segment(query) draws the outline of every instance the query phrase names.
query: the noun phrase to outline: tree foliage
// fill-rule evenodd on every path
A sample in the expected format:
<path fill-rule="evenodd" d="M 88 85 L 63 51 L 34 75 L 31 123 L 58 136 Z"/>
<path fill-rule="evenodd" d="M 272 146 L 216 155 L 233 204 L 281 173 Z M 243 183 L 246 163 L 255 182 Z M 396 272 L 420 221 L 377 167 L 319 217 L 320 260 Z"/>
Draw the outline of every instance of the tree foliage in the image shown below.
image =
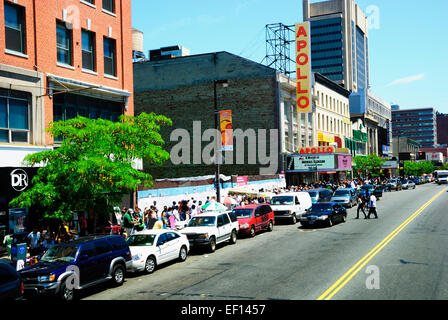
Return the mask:
<path fill-rule="evenodd" d="M 27 166 L 43 165 L 32 180 L 33 186 L 11 201 L 10 205 L 14 207 L 26 207 L 37 206 L 44 209 L 44 217 L 68 219 L 72 216 L 72 211 L 88 210 L 105 210 L 104 206 L 120 203 L 124 195 L 128 194 L 141 185 L 148 187 L 152 186 L 153 180 L 150 174 L 134 169 L 133 164 L 135 159 L 143 159 L 154 165 L 160 165 L 169 158 L 169 153 L 163 149 L 164 142 L 159 132 L 162 125 L 173 125 L 170 119 L 160 115 L 143 113 L 138 116 L 120 116 L 120 122 L 113 122 L 101 119 L 93 120 L 82 117 L 51 123 L 47 131 L 54 137 L 63 138 L 61 146 L 52 150 L 28 155 L 24 161 Z"/>
<path fill-rule="evenodd" d="M 359 170 L 359 174 L 364 177 L 371 176 L 375 177 L 379 176 L 380 170 L 385 161 L 376 155 L 369 155 L 367 156 L 355 156 L 353 159 L 354 164 L 354 168 L 355 170 Z"/>
<path fill-rule="evenodd" d="M 411 161 L 405 161 L 404 164 L 404 173 L 409 176 L 420 176 L 424 174 L 430 174 L 434 172 L 434 166 L 432 162 L 430 161 L 421 161 L 417 162 Z"/>

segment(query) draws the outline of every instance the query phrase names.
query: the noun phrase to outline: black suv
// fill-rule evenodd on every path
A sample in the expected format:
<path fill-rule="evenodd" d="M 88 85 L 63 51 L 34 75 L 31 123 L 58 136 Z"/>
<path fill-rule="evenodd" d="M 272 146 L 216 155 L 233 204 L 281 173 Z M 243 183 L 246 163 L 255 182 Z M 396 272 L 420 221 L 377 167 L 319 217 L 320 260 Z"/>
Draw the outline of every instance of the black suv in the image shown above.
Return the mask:
<path fill-rule="evenodd" d="M 122 285 L 124 281 L 126 268 L 131 262 L 131 255 L 130 250 L 124 238 L 118 235 L 106 236 L 91 236 L 79 238 L 79 239 L 56 245 L 47 250 L 38 263 L 32 266 L 24 268 L 20 272 L 24 285 L 24 293 L 25 297 L 47 294 L 59 295 L 64 300 L 73 300 L 75 296 L 76 290 L 83 289 L 110 280 L 117 286 Z"/>

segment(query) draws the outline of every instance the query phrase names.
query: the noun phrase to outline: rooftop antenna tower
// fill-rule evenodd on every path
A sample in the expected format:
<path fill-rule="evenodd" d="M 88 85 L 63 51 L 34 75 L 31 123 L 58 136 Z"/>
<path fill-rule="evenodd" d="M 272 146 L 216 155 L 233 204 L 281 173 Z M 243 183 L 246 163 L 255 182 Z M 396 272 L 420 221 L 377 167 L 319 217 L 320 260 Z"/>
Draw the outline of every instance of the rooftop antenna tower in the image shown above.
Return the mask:
<path fill-rule="evenodd" d="M 282 23 L 266 24 L 266 55 L 262 62 L 265 60 L 266 65 L 273 68 L 289 77 L 291 74 L 296 72 L 295 67 L 295 59 L 291 59 L 292 56 L 291 51 L 291 43 L 295 43 L 295 25 L 285 25 Z M 291 63 L 293 63 L 293 68 L 291 68 Z"/>

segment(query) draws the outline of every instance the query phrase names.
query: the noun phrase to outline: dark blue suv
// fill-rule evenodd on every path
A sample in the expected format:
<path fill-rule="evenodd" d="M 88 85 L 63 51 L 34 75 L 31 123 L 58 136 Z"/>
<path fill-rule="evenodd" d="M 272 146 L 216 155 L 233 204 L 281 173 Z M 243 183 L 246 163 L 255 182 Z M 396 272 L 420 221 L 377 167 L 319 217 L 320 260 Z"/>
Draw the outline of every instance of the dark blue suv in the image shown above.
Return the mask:
<path fill-rule="evenodd" d="M 118 286 L 123 284 L 125 276 L 126 267 L 132 262 L 130 250 L 124 238 L 118 235 L 106 236 L 92 236 L 84 237 L 65 243 L 56 245 L 47 250 L 38 263 L 32 266 L 25 268 L 20 271 L 24 285 L 24 293 L 25 297 L 48 294 L 58 295 L 64 300 L 73 300 L 77 291 L 109 280 Z"/>

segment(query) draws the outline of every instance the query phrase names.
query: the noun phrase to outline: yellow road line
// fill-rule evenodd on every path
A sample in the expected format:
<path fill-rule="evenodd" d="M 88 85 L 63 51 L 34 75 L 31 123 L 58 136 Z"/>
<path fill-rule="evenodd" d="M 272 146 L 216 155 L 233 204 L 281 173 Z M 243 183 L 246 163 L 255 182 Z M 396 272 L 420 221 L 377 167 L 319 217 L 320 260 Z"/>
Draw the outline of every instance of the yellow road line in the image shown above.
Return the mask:
<path fill-rule="evenodd" d="M 419 215 L 435 200 L 441 195 L 448 190 L 446 187 L 433 197 L 426 203 L 415 212 L 376 246 L 367 254 L 361 259 L 352 267 L 348 271 L 316 300 L 329 300 L 351 280 L 361 269 L 395 237 L 411 222 Z"/>

